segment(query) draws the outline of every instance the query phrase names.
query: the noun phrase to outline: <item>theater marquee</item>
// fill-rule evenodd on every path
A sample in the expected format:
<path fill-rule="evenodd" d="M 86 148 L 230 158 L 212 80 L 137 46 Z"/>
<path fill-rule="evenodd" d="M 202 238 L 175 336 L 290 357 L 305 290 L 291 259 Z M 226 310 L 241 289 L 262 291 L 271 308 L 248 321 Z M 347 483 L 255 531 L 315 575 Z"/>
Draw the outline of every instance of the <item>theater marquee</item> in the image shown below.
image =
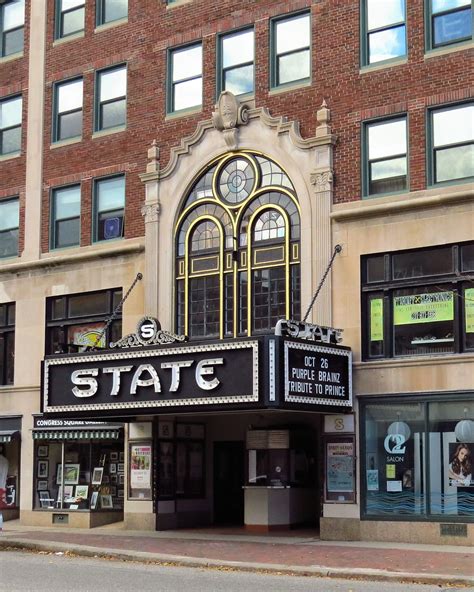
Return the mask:
<path fill-rule="evenodd" d="M 138 345 L 129 335 L 122 340 L 121 349 L 100 350 L 68 355 L 48 356 L 43 363 L 42 408 L 45 417 L 99 418 L 110 416 L 126 417 L 153 413 L 215 410 L 288 409 L 330 412 L 352 409 L 351 374 L 351 349 L 330 343 L 320 343 L 278 335 L 228 341 L 193 343 L 176 340 L 170 344 L 171 337 L 155 327 L 154 337 L 148 337 L 150 345 Z M 140 327 L 144 336 L 151 332 L 147 324 Z"/>

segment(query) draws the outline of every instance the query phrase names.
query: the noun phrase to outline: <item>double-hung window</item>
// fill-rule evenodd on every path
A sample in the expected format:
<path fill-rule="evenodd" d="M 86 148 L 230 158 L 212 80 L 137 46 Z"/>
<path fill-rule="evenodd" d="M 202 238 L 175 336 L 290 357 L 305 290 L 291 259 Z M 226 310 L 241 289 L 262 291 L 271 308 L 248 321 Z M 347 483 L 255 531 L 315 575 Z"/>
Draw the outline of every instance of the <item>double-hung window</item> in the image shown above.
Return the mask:
<path fill-rule="evenodd" d="M 14 378 L 14 360 L 15 314 L 15 303 L 7 303 L 5 304 L 0 304 L 0 385 L 4 385 L 13 384 Z"/>
<path fill-rule="evenodd" d="M 84 31 L 85 15 L 85 0 L 56 0 L 56 39 L 58 39 Z"/>
<path fill-rule="evenodd" d="M 249 94 L 254 92 L 254 30 L 251 28 L 222 36 L 219 40 L 219 52 L 218 61 L 220 65 L 220 73 L 217 86 L 218 93 L 225 90 L 232 92 L 235 95 Z"/>
<path fill-rule="evenodd" d="M 311 72 L 311 32 L 310 15 L 306 13 L 286 18 L 281 18 L 273 20 L 271 29 L 272 39 L 272 60 L 271 69 L 272 87 L 309 80 Z"/>
<path fill-rule="evenodd" d="M 56 84 L 54 90 L 54 113 L 53 136 L 53 141 L 60 141 L 81 136 L 82 132 L 83 98 L 83 79 L 80 78 Z"/>
<path fill-rule="evenodd" d="M 7 155 L 13 155 L 20 152 L 21 148 L 22 116 L 22 96 L 16 96 L 4 99 L 0 101 L 0 156 Z"/>
<path fill-rule="evenodd" d="M 364 150 L 365 154 L 364 187 L 364 196 L 371 196 L 401 191 L 407 189 L 407 124 L 406 115 L 392 119 L 366 123 L 365 127 Z"/>
<path fill-rule="evenodd" d="M 97 24 L 98 26 L 126 18 L 128 14 L 128 0 L 97 0 Z"/>
<path fill-rule="evenodd" d="M 8 0 L 0 6 L 0 32 L 1 36 L 0 57 L 12 55 L 23 51 L 24 43 L 25 0 Z"/>
<path fill-rule="evenodd" d="M 406 32 L 406 0 L 365 0 L 361 3 L 362 11 L 362 25 L 363 37 L 361 45 L 362 51 L 362 65 L 368 65 L 405 56 L 407 51 Z"/>
<path fill-rule="evenodd" d="M 10 198 L 5 200 L 0 200 L 0 258 L 13 257 L 18 255 L 18 242 L 19 220 L 19 198 Z"/>
<path fill-rule="evenodd" d="M 76 246 L 80 244 L 80 205 L 81 191 L 80 184 L 66 187 L 54 189 L 52 193 L 51 216 L 51 248 L 57 248 Z"/>
<path fill-rule="evenodd" d="M 94 210 L 95 214 L 94 233 L 94 242 L 120 238 L 123 236 L 124 224 L 125 192 L 125 176 L 118 176 L 101 179 L 96 180 L 94 184 Z"/>
<path fill-rule="evenodd" d="M 370 255 L 362 259 L 363 342 L 365 359 L 461 353 L 474 350 L 474 241 L 464 243 L 439 246 L 416 250 Z"/>
<path fill-rule="evenodd" d="M 95 127 L 96 131 L 108 129 L 125 125 L 126 121 L 127 69 L 125 64 L 120 66 L 97 72 L 96 83 L 96 108 Z"/>
<path fill-rule="evenodd" d="M 168 77 L 169 83 L 168 100 L 167 113 L 198 107 L 202 104 L 202 43 L 198 43 L 187 47 L 175 49 L 170 51 L 168 63 Z"/>
<path fill-rule="evenodd" d="M 427 45 L 428 49 L 433 49 L 472 39 L 473 34 L 472 29 L 472 0 L 427 0 L 428 13 L 427 34 Z"/>
<path fill-rule="evenodd" d="M 474 177 L 474 102 L 430 111 L 429 125 L 430 135 L 429 139 L 431 151 L 430 158 L 431 163 L 430 172 L 430 183 L 437 183 L 467 179 Z"/>

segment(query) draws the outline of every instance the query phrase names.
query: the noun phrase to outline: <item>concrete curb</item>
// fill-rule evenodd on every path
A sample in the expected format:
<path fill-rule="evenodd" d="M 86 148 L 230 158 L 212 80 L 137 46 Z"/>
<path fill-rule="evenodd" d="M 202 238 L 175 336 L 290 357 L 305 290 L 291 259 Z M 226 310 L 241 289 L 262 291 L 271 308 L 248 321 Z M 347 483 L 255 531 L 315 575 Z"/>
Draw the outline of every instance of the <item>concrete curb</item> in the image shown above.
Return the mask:
<path fill-rule="evenodd" d="M 282 564 L 269 564 L 200 558 L 127 550 L 105 549 L 84 545 L 50 542 L 46 543 L 16 538 L 0 539 L 0 549 L 11 549 L 50 552 L 60 552 L 73 554 L 79 556 L 98 558 L 106 558 L 124 561 L 155 563 L 166 565 L 171 564 L 184 567 L 212 568 L 216 569 L 223 568 L 244 571 L 315 577 L 321 577 L 347 579 L 355 578 L 373 581 L 384 581 L 414 583 L 422 584 L 474 586 L 474 577 L 464 576 L 450 576 L 443 574 L 417 574 L 405 572 L 391 572 L 383 570 L 366 568 L 335 568 L 324 566 L 294 566 Z"/>

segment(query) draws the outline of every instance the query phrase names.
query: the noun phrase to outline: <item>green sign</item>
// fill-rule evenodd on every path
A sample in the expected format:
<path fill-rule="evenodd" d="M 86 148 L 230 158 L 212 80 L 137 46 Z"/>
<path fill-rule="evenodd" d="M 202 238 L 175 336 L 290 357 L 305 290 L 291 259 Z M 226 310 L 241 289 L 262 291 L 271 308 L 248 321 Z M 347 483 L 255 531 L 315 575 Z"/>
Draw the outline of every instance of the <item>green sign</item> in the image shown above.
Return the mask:
<path fill-rule="evenodd" d="M 383 299 L 381 298 L 371 299 L 370 306 L 370 341 L 383 341 Z"/>
<path fill-rule="evenodd" d="M 474 333 L 474 288 L 469 288 L 464 291 L 465 313 L 466 333 Z"/>
<path fill-rule="evenodd" d="M 440 292 L 412 295 L 397 297 L 394 298 L 394 325 L 404 325 L 445 321 L 450 321 L 454 319 L 454 298 L 452 290 L 444 292 Z"/>

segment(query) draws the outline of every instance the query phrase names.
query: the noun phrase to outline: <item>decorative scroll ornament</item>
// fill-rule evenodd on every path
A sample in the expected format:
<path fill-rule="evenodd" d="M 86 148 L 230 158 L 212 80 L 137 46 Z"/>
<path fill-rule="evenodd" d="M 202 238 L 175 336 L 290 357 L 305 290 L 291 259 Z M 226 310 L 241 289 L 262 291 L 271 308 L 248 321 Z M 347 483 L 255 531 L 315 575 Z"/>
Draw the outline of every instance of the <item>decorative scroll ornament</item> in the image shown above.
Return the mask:
<path fill-rule="evenodd" d="M 218 102 L 215 106 L 215 110 L 212 114 L 212 120 L 215 128 L 223 133 L 225 141 L 230 150 L 238 148 L 238 126 L 247 124 L 249 120 L 248 113 L 249 109 L 248 105 L 240 103 L 233 93 L 229 91 L 223 91 L 220 95 Z"/>
<path fill-rule="evenodd" d="M 184 335 L 178 335 L 162 330 L 158 320 L 149 316 L 145 316 L 137 323 L 136 333 L 128 334 L 118 341 L 110 344 L 110 348 L 121 348 L 136 347 L 152 345 L 161 345 L 179 342 L 184 342 L 188 340 L 188 337 Z"/>
<path fill-rule="evenodd" d="M 155 204 L 145 204 L 141 209 L 141 213 L 145 220 L 145 223 L 152 222 L 157 222 L 161 211 L 160 203 Z"/>
<path fill-rule="evenodd" d="M 319 173 L 315 173 L 311 174 L 310 180 L 313 185 L 315 185 L 317 193 L 321 192 L 330 191 L 332 187 L 333 179 L 333 173 L 330 171 Z"/>

